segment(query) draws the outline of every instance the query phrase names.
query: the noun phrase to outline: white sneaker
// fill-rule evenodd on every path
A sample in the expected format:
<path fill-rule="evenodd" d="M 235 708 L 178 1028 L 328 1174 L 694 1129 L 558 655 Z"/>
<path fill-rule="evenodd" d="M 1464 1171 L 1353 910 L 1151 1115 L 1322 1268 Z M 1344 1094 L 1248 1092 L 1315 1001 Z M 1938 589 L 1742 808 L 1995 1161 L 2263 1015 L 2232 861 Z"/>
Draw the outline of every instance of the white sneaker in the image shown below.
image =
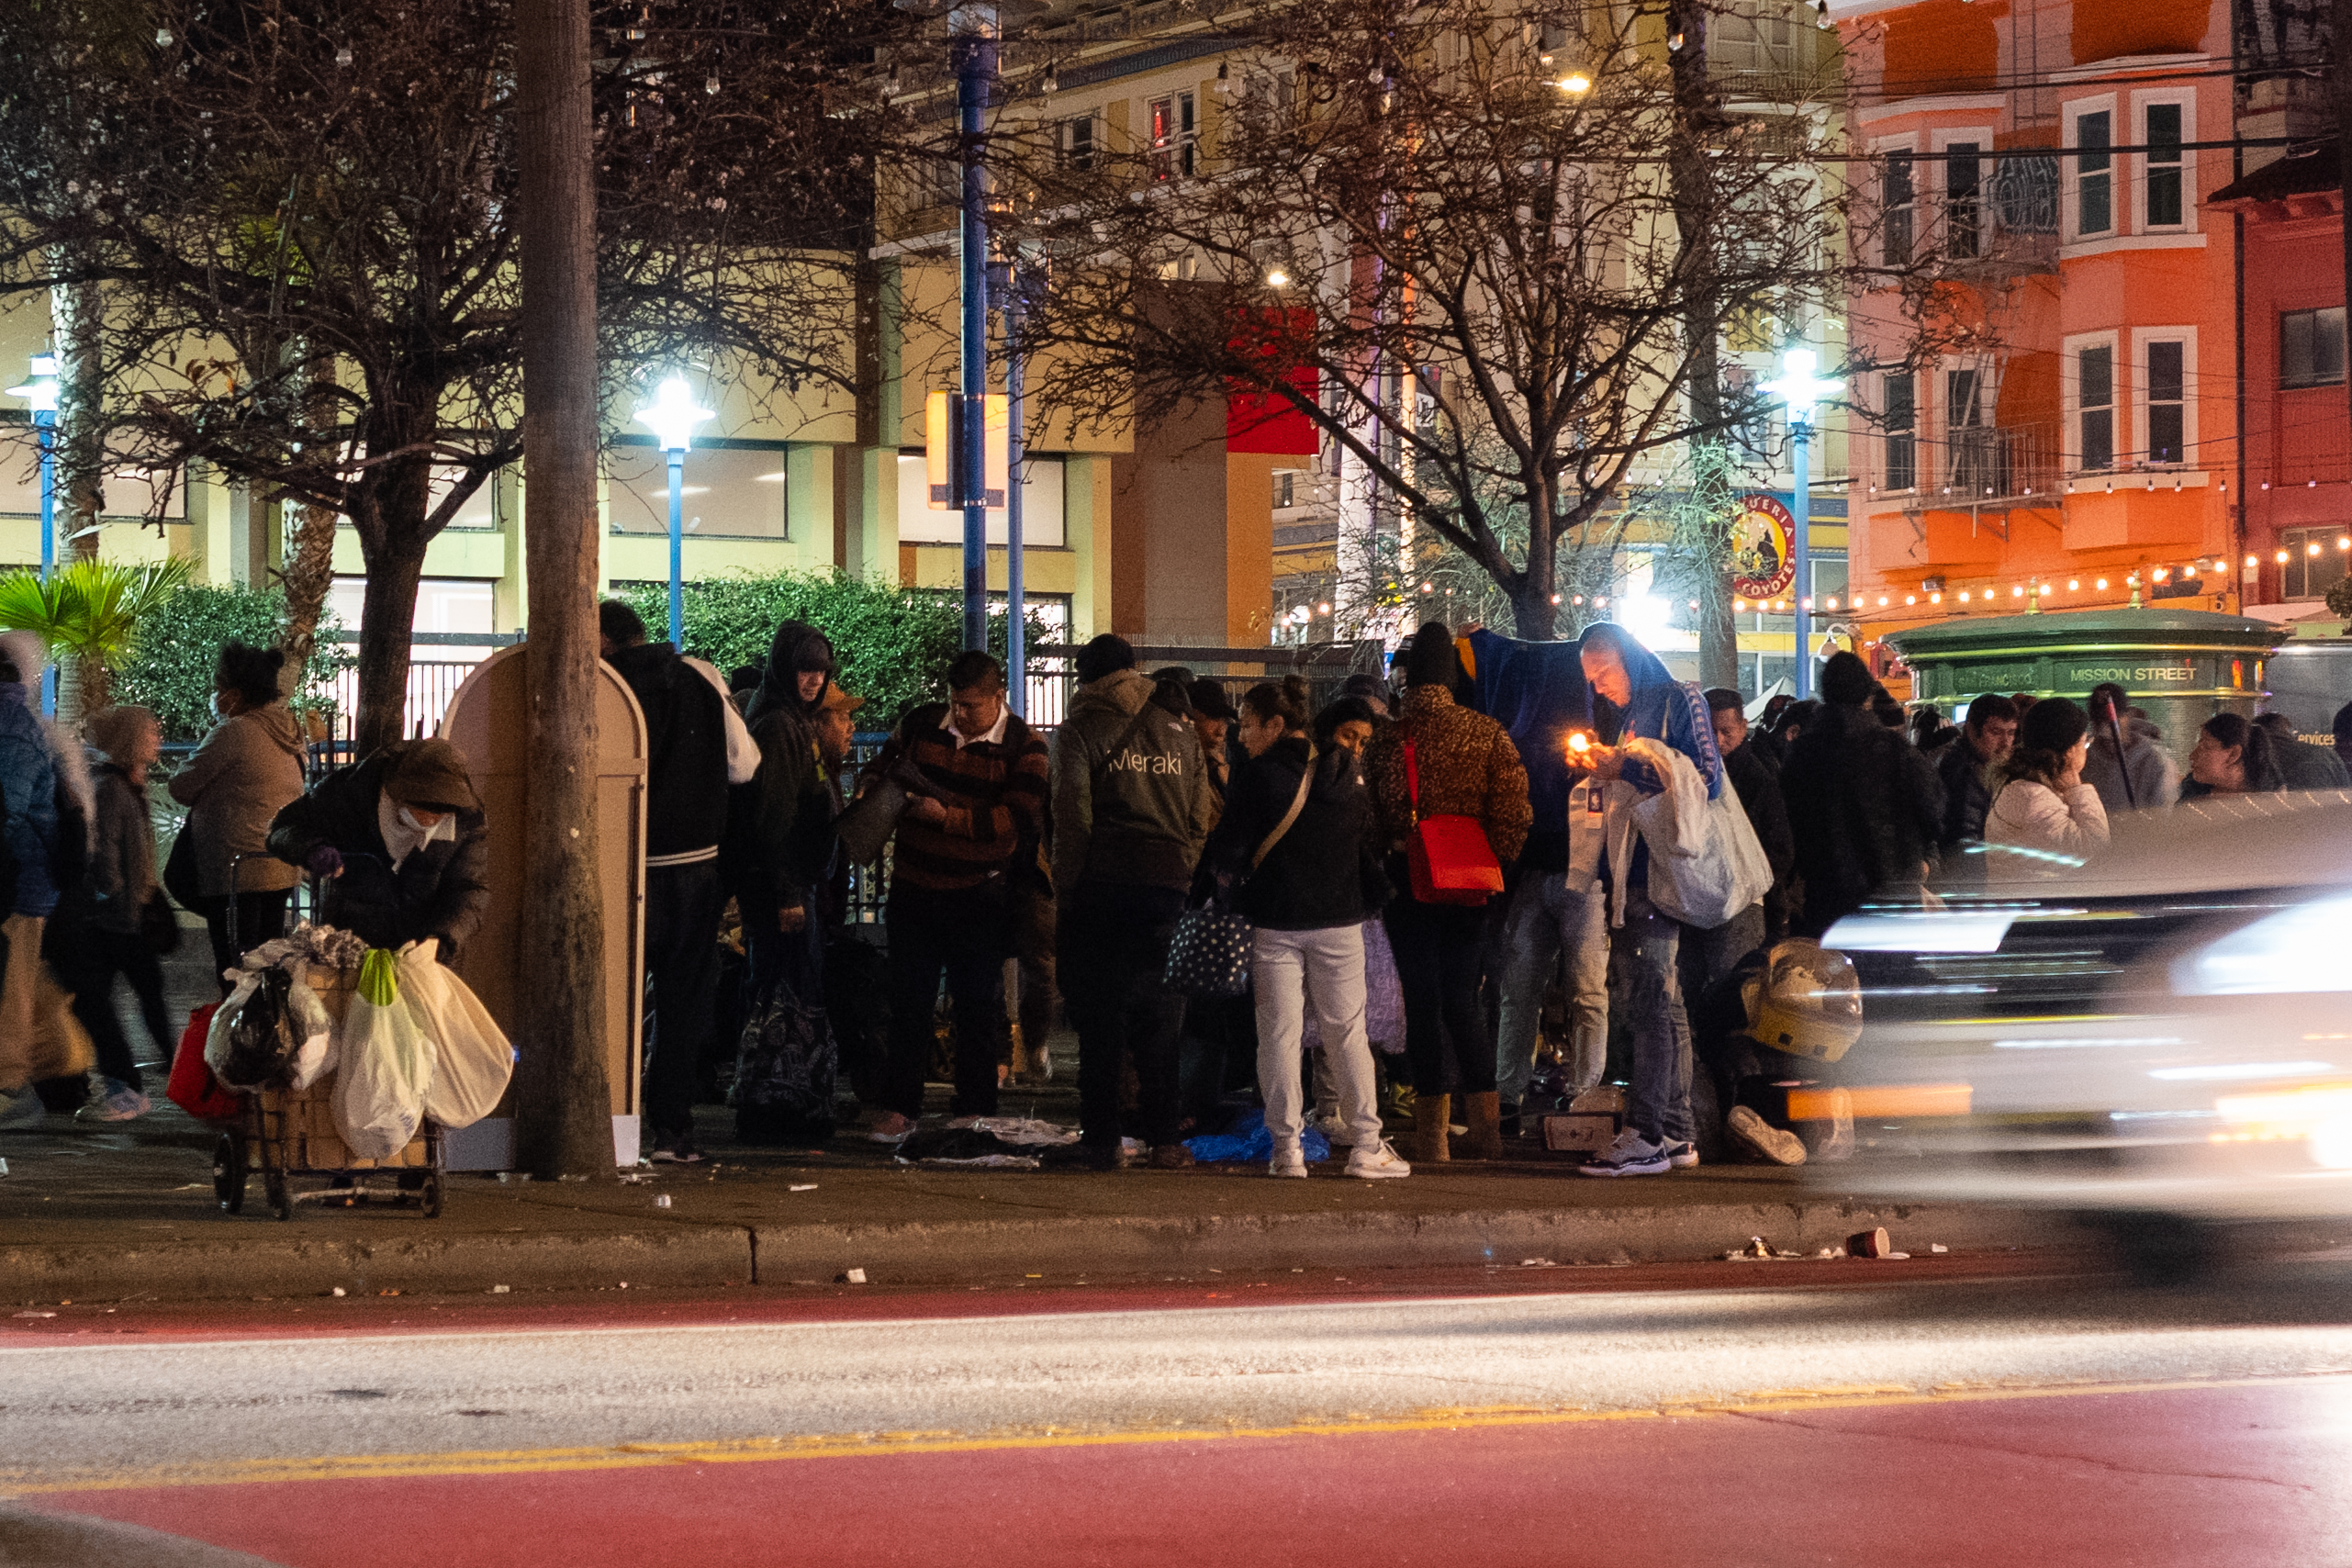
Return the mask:
<path fill-rule="evenodd" d="M 1604 1178 L 1663 1174 L 1672 1168 L 1667 1147 L 1649 1141 L 1631 1127 L 1622 1130 L 1609 1148 L 1578 1168 L 1581 1175 Z"/>
<path fill-rule="evenodd" d="M 1669 1138 L 1663 1141 L 1663 1147 L 1666 1152 L 1670 1168 L 1686 1169 L 1697 1166 L 1700 1161 L 1695 1143 L 1689 1140 Z"/>
<path fill-rule="evenodd" d="M 79 1120 L 104 1122 L 121 1122 L 135 1119 L 149 1113 L 151 1107 L 149 1098 L 141 1092 L 125 1087 L 118 1087 L 109 1093 L 81 1107 L 75 1114 Z"/>
<path fill-rule="evenodd" d="M 1298 1145 L 1275 1147 L 1269 1163 L 1268 1173 L 1270 1177 L 1305 1179 L 1308 1174 L 1302 1149 Z"/>
<path fill-rule="evenodd" d="M 1345 1172 L 1350 1177 L 1371 1180 L 1404 1178 L 1411 1174 L 1411 1166 L 1396 1155 L 1390 1144 L 1384 1140 L 1373 1146 L 1357 1148 L 1350 1153 Z"/>
<path fill-rule="evenodd" d="M 1352 1143 L 1352 1137 L 1346 1120 L 1335 1112 L 1327 1114 L 1316 1116 L 1310 1123 L 1313 1129 L 1323 1135 L 1328 1144 L 1337 1147 L 1347 1147 Z"/>
<path fill-rule="evenodd" d="M 1791 1167 L 1804 1164 L 1807 1156 L 1802 1139 L 1792 1132 L 1772 1126 L 1750 1106 L 1735 1106 L 1725 1118 L 1726 1134 L 1769 1163 Z"/>

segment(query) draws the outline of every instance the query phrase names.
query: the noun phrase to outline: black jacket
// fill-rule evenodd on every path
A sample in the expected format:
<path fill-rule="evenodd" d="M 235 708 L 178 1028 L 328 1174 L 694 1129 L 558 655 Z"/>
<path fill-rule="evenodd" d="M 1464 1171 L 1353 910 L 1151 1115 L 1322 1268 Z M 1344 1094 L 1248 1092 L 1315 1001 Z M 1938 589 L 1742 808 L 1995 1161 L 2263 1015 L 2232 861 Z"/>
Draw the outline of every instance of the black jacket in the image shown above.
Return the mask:
<path fill-rule="evenodd" d="M 454 966 L 479 927 L 488 902 L 487 825 L 478 809 L 457 813 L 454 841 L 435 841 L 411 854 L 394 874 L 376 815 L 383 781 L 409 743 L 395 742 L 353 766 L 338 769 L 276 813 L 267 839 L 268 849 L 278 858 L 301 867 L 322 844 L 334 846 L 344 857 L 343 873 L 324 883 L 319 924 L 353 932 L 370 946 L 393 948 L 429 937 L 439 939 L 439 959 Z"/>
<path fill-rule="evenodd" d="M 1774 874 L 1775 886 L 1786 882 L 1796 862 L 1795 846 L 1777 766 L 1749 743 L 1722 757 L 1726 771 Z"/>
<path fill-rule="evenodd" d="M 1981 842 L 1994 793 L 1985 779 L 1983 764 L 1965 734 L 1941 749 L 1932 763 L 1944 796 L 1937 839 L 1939 849 L 1947 855 L 1963 843 Z"/>
<path fill-rule="evenodd" d="M 701 674 L 678 656 L 671 644 L 660 642 L 618 649 L 608 661 L 632 689 L 644 717 L 647 736 L 646 855 L 649 864 L 716 847 L 727 820 L 728 785 L 724 699 Z"/>
<path fill-rule="evenodd" d="M 1238 889 L 1234 907 L 1258 925 L 1275 930 L 1316 930 L 1356 925 L 1376 912 L 1366 906 L 1364 868 L 1373 833 L 1371 801 L 1353 753 L 1338 747 L 1313 760 L 1314 777 L 1299 815 L 1253 873 L 1249 863 L 1287 812 L 1310 763 L 1306 740 L 1287 737 L 1237 768 L 1228 786 L 1226 811 L 1204 856 L 1204 867 Z"/>
<path fill-rule="evenodd" d="M 1880 723 L 1865 708 L 1827 704 L 1792 746 L 1781 778 L 1805 899 L 1797 934 L 1815 936 L 1877 894 L 1919 888 L 1924 864 L 1932 859 L 1943 816 L 1943 790 L 1930 763 L 1902 735 Z"/>

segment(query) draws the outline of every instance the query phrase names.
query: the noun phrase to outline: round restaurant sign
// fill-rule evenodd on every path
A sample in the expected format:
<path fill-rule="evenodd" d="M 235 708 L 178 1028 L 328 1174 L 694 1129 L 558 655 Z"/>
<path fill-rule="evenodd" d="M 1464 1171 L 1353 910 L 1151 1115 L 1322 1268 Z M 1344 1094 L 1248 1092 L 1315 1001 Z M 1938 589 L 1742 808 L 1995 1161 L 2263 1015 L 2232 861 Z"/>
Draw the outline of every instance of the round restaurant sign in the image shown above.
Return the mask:
<path fill-rule="evenodd" d="M 1794 581 L 1793 548 L 1795 523 L 1790 511 L 1775 496 L 1759 493 L 1741 497 L 1733 532 L 1731 561 L 1736 595 L 1746 599 L 1769 599 L 1786 593 Z"/>

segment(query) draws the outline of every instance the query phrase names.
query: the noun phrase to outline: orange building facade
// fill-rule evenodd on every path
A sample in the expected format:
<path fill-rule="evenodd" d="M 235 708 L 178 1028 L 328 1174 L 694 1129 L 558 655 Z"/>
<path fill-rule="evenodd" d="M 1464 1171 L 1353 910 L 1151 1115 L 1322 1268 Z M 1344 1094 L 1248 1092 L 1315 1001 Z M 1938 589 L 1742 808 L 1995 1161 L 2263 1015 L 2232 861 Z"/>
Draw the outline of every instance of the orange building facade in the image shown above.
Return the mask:
<path fill-rule="evenodd" d="M 1852 129 L 1868 207 L 1858 241 L 1882 282 L 1850 301 L 1856 413 L 1850 495 L 1852 603 L 1865 637 L 1955 616 L 2178 601 L 2178 608 L 2238 609 L 2243 562 L 2236 223 L 2208 198 L 2237 176 L 2229 6 L 2219 0 L 1921 1 L 1839 12 L 1853 66 Z"/>

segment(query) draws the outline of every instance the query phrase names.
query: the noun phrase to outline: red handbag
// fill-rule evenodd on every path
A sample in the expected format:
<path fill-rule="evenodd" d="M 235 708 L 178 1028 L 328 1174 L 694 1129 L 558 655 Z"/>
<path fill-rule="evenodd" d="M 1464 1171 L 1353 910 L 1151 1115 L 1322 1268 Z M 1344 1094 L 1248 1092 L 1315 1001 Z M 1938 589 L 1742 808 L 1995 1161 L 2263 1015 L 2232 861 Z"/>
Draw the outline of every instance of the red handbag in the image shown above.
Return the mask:
<path fill-rule="evenodd" d="M 220 1086 L 204 1056 L 210 1024 L 219 1003 L 210 1003 L 196 1008 L 174 1053 L 166 1091 L 168 1099 L 198 1119 L 225 1122 L 237 1120 L 241 1108 L 240 1096 Z"/>
<path fill-rule="evenodd" d="M 1413 824 L 1406 847 L 1413 897 L 1421 902 L 1481 906 L 1504 889 L 1503 873 L 1478 818 L 1456 814 L 1424 817 L 1419 814 L 1417 761 L 1415 745 L 1409 735 L 1403 745 Z"/>

